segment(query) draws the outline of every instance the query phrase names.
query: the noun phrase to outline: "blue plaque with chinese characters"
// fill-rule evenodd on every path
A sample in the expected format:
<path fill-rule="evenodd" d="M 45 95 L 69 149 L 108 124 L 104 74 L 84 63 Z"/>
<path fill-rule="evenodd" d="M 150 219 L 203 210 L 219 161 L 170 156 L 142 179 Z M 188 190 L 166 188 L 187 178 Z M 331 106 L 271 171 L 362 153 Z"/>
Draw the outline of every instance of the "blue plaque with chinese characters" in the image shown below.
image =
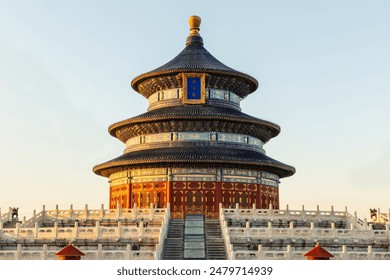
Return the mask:
<path fill-rule="evenodd" d="M 205 104 L 206 102 L 206 90 L 205 86 L 206 76 L 204 73 L 182 73 L 182 77 L 183 97 L 183 103 L 186 104 Z"/>
<path fill-rule="evenodd" d="M 187 100 L 201 100 L 201 78 L 199 77 L 187 77 Z"/>

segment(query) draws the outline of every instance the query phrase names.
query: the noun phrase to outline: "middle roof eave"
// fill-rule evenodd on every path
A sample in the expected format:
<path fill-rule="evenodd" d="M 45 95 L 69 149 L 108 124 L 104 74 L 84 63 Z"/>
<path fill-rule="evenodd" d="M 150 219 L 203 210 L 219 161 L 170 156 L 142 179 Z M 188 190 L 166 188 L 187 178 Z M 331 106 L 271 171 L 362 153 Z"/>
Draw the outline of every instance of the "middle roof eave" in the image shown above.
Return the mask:
<path fill-rule="evenodd" d="M 232 122 L 249 123 L 255 126 L 260 126 L 270 131 L 268 139 L 260 139 L 265 142 L 281 133 L 280 132 L 280 128 L 277 124 L 256 118 L 231 108 L 205 105 L 187 105 L 183 106 L 166 107 L 150 111 L 132 118 L 115 123 L 108 128 L 109 132 L 112 136 L 117 137 L 117 131 L 127 126 L 134 124 L 138 124 L 148 122 L 175 121 L 192 121 L 209 119 L 207 120 L 219 120 Z"/>

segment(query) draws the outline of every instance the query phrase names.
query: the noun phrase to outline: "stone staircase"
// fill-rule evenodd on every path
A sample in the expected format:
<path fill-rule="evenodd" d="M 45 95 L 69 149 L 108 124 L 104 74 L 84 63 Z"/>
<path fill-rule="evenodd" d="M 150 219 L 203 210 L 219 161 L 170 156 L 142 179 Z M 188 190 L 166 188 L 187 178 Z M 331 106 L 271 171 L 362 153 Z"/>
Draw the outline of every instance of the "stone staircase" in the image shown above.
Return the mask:
<path fill-rule="evenodd" d="M 184 224 L 184 220 L 182 219 L 171 219 L 169 223 L 168 233 L 164 243 L 164 247 L 162 257 L 163 260 L 172 260 L 183 259 L 183 250 Z"/>
<path fill-rule="evenodd" d="M 186 215 L 185 219 L 171 219 L 169 225 L 167 237 L 165 240 L 162 259 L 166 260 L 187 259 L 199 259 L 222 260 L 226 260 L 226 253 L 225 246 L 221 231 L 220 225 L 218 219 L 204 219 L 204 215 Z"/>
<path fill-rule="evenodd" d="M 205 234 L 204 219 L 204 215 L 198 214 L 191 214 L 185 216 L 184 237 L 184 259 L 201 260 L 206 259 L 205 246 Z"/>
<path fill-rule="evenodd" d="M 206 219 L 205 222 L 205 231 L 206 239 L 205 237 L 206 245 L 206 258 L 212 260 L 226 260 L 226 253 L 225 246 L 221 231 L 220 224 L 218 219 Z"/>

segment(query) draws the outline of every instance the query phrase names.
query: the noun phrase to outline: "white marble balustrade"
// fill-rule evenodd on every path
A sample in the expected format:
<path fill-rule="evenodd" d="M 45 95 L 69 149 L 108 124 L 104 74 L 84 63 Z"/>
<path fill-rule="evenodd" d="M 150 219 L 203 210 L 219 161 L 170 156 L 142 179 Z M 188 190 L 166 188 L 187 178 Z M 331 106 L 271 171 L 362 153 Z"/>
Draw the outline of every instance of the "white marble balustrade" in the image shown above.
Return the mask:
<path fill-rule="evenodd" d="M 152 203 L 150 208 L 139 208 L 134 204 L 134 208 L 122 209 L 123 208 L 109 209 L 105 209 L 103 204 L 100 209 L 89 209 L 87 204 L 84 209 L 74 209 L 72 204 L 69 209 L 60 210 L 57 205 L 55 209 L 51 210 L 46 210 L 45 204 L 42 210 L 38 213 L 34 210 L 31 218 L 22 222 L 21 227 L 33 227 L 35 223 L 45 220 L 58 221 L 62 220 L 67 221 L 71 221 L 78 220 L 76 221 L 97 220 L 110 219 L 114 220 L 121 219 L 125 219 L 131 221 L 148 220 L 159 221 L 163 220 L 168 208 L 154 208 Z"/>
<path fill-rule="evenodd" d="M 289 244 L 285 250 L 277 251 L 269 251 L 263 250 L 260 244 L 257 251 L 241 250 L 234 251 L 231 255 L 231 259 L 238 260 L 305 260 L 304 254 L 308 251 L 297 251 L 293 250 Z M 371 246 L 367 247 L 366 251 L 355 251 L 347 250 L 347 248 L 344 244 L 341 251 L 329 251 L 334 257 L 330 259 L 339 260 L 390 260 L 390 252 L 373 252 Z"/>
<path fill-rule="evenodd" d="M 353 216 L 346 211 L 334 211 L 332 206 L 331 211 L 321 211 L 317 206 L 317 210 L 305 210 L 303 206 L 301 210 L 289 210 L 288 207 L 284 210 L 268 209 L 240 209 L 237 207 L 233 209 L 224 209 L 220 206 L 220 212 L 219 219 L 227 253 L 229 259 L 303 259 L 304 252 L 292 251 L 289 244 L 286 251 L 268 251 L 238 250 L 234 251 L 232 243 L 245 244 L 255 243 L 264 240 L 268 240 L 271 242 L 274 240 L 329 240 L 336 243 L 340 242 L 367 243 L 375 244 L 379 242 L 386 244 L 390 243 L 390 224 L 386 222 L 383 230 L 372 229 L 372 225 L 357 218 L 356 212 Z M 335 255 L 335 259 L 390 259 L 390 252 L 373 252 L 370 245 L 366 252 L 352 251 L 347 252 L 344 244 L 343 251 L 330 252 Z M 251 227 L 252 222 L 261 220 L 268 221 L 267 227 Z M 310 227 L 295 227 L 294 223 L 299 223 L 303 222 L 310 223 Z M 327 220 L 329 228 L 317 226 L 316 224 Z M 231 221 L 236 221 L 242 226 L 228 226 L 228 219 Z M 289 222 L 288 227 L 279 227 L 278 221 Z M 336 222 L 342 222 L 348 228 L 336 228 Z M 277 226 L 273 226 L 273 221 L 276 221 Z"/>
<path fill-rule="evenodd" d="M 348 219 L 353 221 L 357 219 L 357 217 L 348 213 L 347 211 L 334 211 L 332 206 L 331 211 L 324 211 L 319 209 L 315 210 L 305 210 L 304 207 L 300 210 L 292 210 L 288 209 L 254 209 L 256 208 L 248 209 L 242 209 L 238 208 L 228 209 L 221 209 L 220 214 L 223 214 L 226 219 L 230 218 L 236 220 L 248 220 L 255 221 L 267 219 L 274 220 L 280 219 L 281 220 L 312 220 L 314 219 L 322 221 L 344 221 Z"/>
<path fill-rule="evenodd" d="M 23 224 L 16 224 L 16 228 L 0 228 L 0 239 L 5 240 L 30 239 L 73 239 L 77 238 L 84 239 L 113 238 L 115 239 L 124 238 L 137 238 L 141 240 L 143 238 L 158 238 L 162 235 L 165 236 L 169 222 L 170 214 L 169 209 L 123 209 L 111 211 L 105 210 L 103 217 L 107 218 L 115 211 L 120 213 L 115 213 L 115 222 L 119 219 L 130 219 L 130 215 L 136 221 L 138 226 L 122 226 L 120 220 L 117 226 L 100 226 L 98 218 L 96 222 L 96 226 L 88 226 L 82 227 L 78 226 L 78 222 L 73 222 L 73 227 L 60 227 L 56 221 L 53 227 L 38 227 L 38 218 L 45 216 L 45 220 L 50 220 L 50 211 L 43 211 L 35 215 L 35 222 L 33 227 L 26 227 L 27 223 Z M 66 211 L 66 215 L 76 218 L 81 215 L 79 211 L 73 211 L 71 214 Z M 147 221 L 158 222 L 161 226 L 146 225 Z"/>
<path fill-rule="evenodd" d="M 285 239 L 289 238 L 294 239 L 302 238 L 321 239 L 327 238 L 328 239 L 353 239 L 382 240 L 386 240 L 390 241 L 390 233 L 389 229 L 383 230 L 372 230 L 350 229 L 349 230 L 343 229 L 325 229 L 313 228 L 309 229 L 305 228 L 277 228 L 271 227 L 263 229 L 255 228 L 238 228 L 228 227 L 225 225 L 227 228 L 225 236 L 229 235 L 231 240 L 235 238 L 238 239 L 254 240 L 259 239 Z"/>
<path fill-rule="evenodd" d="M 115 250 L 103 250 L 101 245 L 95 250 L 88 249 L 83 251 L 83 248 L 78 248 L 86 255 L 81 258 L 84 260 L 158 260 L 158 254 L 156 250 L 145 249 L 137 250 L 131 250 L 130 245 L 128 243 L 126 250 L 121 249 Z M 58 258 L 54 255 L 59 251 L 48 250 L 46 245 L 44 245 L 40 248 L 30 249 L 22 249 L 22 245 L 18 245 L 16 250 L 10 250 L 0 251 L 0 260 L 55 260 Z"/>

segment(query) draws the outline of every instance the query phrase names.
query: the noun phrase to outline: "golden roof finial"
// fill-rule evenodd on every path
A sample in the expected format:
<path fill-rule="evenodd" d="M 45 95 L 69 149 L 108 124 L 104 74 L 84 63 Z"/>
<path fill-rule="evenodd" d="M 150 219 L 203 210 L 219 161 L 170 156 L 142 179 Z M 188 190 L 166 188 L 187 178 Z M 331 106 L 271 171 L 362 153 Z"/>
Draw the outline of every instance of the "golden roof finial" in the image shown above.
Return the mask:
<path fill-rule="evenodd" d="M 194 16 L 190 16 L 188 21 L 190 26 L 190 35 L 199 35 L 200 26 L 201 22 L 201 18 L 199 16 L 193 15 Z"/>

